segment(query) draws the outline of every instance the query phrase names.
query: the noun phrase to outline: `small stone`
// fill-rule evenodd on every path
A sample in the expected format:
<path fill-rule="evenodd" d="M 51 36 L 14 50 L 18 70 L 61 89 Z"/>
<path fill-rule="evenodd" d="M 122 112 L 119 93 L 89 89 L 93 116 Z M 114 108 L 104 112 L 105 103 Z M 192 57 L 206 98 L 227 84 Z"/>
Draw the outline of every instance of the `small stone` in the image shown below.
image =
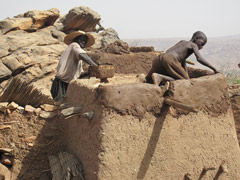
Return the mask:
<path fill-rule="evenodd" d="M 9 115 L 7 114 L 11 114 L 11 110 L 9 109 L 5 109 L 4 114 Z"/>
<path fill-rule="evenodd" d="M 92 111 L 88 112 L 87 112 L 82 115 L 84 117 L 88 119 L 88 120 L 92 120 L 92 119 L 94 116 L 94 112 Z"/>
<path fill-rule="evenodd" d="M 13 150 L 14 149 L 8 148 L 0 148 L 0 152 L 4 153 L 8 153 L 12 154 Z"/>
<path fill-rule="evenodd" d="M 26 105 L 25 107 L 25 111 L 28 112 L 33 113 L 35 109 L 35 108 L 30 105 Z"/>
<path fill-rule="evenodd" d="M 52 105 L 48 104 L 44 104 L 40 106 L 42 109 L 48 112 L 51 112 L 57 110 L 57 106 Z"/>
<path fill-rule="evenodd" d="M 8 103 L 7 109 L 13 110 L 17 108 L 19 105 L 17 103 L 13 102 L 12 101 L 9 105 Z"/>
<path fill-rule="evenodd" d="M 19 133 L 18 136 L 20 137 L 24 137 L 24 134 L 23 133 Z"/>
<path fill-rule="evenodd" d="M 18 105 L 17 110 L 19 113 L 23 113 L 24 111 L 24 107 L 20 106 L 19 107 Z"/>
<path fill-rule="evenodd" d="M 7 129 L 12 129 L 12 126 L 10 125 L 0 125 L 0 130 Z"/>
<path fill-rule="evenodd" d="M 71 107 L 64 109 L 61 111 L 61 115 L 65 116 L 65 117 L 69 116 L 73 114 L 77 114 L 81 112 L 82 108 L 82 106 L 77 106 L 79 107 Z"/>
<path fill-rule="evenodd" d="M 46 119 L 50 119 L 55 117 L 57 114 L 56 112 L 51 112 L 41 111 L 39 116 L 42 118 Z"/>
<path fill-rule="evenodd" d="M 3 153 L 1 160 L 2 164 L 10 166 L 14 164 L 13 163 L 12 157 L 8 156 L 4 154 Z"/>
<path fill-rule="evenodd" d="M 35 141 L 36 137 L 37 136 L 32 136 L 25 138 L 25 140 L 24 141 L 28 143 L 31 143 Z"/>
<path fill-rule="evenodd" d="M 61 110 L 62 109 L 68 108 L 72 106 L 70 103 L 62 103 L 60 106 Z"/>
<path fill-rule="evenodd" d="M 41 108 L 36 108 L 34 111 L 34 113 L 38 116 L 40 114 L 41 110 Z"/>
<path fill-rule="evenodd" d="M 28 143 L 29 148 L 30 147 L 33 147 L 34 144 L 32 143 Z"/>

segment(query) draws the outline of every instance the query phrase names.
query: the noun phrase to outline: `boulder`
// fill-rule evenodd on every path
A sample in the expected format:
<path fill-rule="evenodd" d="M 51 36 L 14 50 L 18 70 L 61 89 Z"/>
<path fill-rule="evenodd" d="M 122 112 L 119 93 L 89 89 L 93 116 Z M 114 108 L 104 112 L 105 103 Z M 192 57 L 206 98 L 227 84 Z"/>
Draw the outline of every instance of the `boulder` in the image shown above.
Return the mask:
<path fill-rule="evenodd" d="M 106 29 L 99 33 L 93 32 L 90 33 L 94 36 L 95 40 L 95 44 L 91 47 L 94 48 L 98 49 L 102 48 L 106 48 L 109 44 L 113 43 L 118 40 L 120 40 L 118 36 L 118 33 L 113 28 L 110 28 Z"/>
<path fill-rule="evenodd" d="M 40 11 L 41 10 L 37 10 L 29 11 L 23 14 L 17 16 L 13 18 L 7 18 L 1 21 L 0 22 L 0 32 L 1 34 L 5 34 L 11 31 L 16 30 L 22 30 L 31 31 L 36 30 L 45 26 L 48 26 L 53 25 L 56 20 L 59 16 L 59 10 L 55 8 L 52 8 L 52 9 Z"/>
<path fill-rule="evenodd" d="M 9 32 L 9 31 L 18 30 L 25 30 L 29 29 L 32 25 L 33 23 L 33 19 L 31 18 L 27 18 L 21 17 L 23 18 L 7 18 L 1 21 L 0 22 L 0 34 L 5 34 Z"/>
<path fill-rule="evenodd" d="M 83 6 L 79 6 L 81 7 L 76 7 L 72 9 L 62 18 L 57 22 L 62 24 L 62 29 L 58 29 L 66 33 L 68 33 L 75 30 L 80 30 L 89 32 L 92 31 L 96 31 L 96 25 L 100 23 L 101 18 L 99 14 L 91 9 L 91 8 Z M 61 27 L 61 26 L 58 25 L 57 27 Z"/>
<path fill-rule="evenodd" d="M 52 9 L 40 11 L 40 10 L 27 11 L 29 12 L 24 13 L 24 17 L 28 17 L 32 18 L 33 22 L 32 26 L 30 27 L 33 29 L 37 29 L 41 28 L 45 26 L 49 26 L 53 25 L 55 21 L 56 21 L 60 14 L 59 10 L 56 8 L 52 8 Z"/>

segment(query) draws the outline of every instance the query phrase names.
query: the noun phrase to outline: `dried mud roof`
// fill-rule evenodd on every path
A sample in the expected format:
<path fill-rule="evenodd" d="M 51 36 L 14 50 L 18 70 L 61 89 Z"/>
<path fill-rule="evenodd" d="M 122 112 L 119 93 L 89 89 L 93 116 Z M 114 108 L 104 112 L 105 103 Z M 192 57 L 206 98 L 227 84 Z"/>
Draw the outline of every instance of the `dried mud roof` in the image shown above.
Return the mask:
<path fill-rule="evenodd" d="M 92 85 L 91 79 L 83 79 L 77 80 L 70 84 L 69 88 L 70 90 L 69 94 L 70 98 L 75 97 L 77 92 L 81 91 L 86 101 L 88 101 L 87 97 L 90 97 L 89 93 L 94 92 L 95 101 L 99 101 L 107 108 L 113 109 L 121 114 L 130 114 L 142 118 L 147 111 L 157 115 L 160 111 L 166 98 L 170 98 L 188 105 L 190 106 L 197 107 L 199 111 L 203 111 L 212 116 L 217 116 L 227 112 L 230 105 L 230 100 L 228 94 L 228 88 L 224 76 L 220 74 L 204 76 L 197 78 L 192 78 L 188 80 L 183 80 L 171 81 L 170 88 L 168 91 L 164 90 L 164 86 L 159 87 L 151 84 L 137 82 L 139 81 L 136 75 L 130 75 L 116 74 L 113 78 L 109 78 L 107 83 L 101 82 L 93 83 Z M 82 99 L 78 101 L 83 101 Z M 80 90 L 76 89 L 80 88 Z"/>

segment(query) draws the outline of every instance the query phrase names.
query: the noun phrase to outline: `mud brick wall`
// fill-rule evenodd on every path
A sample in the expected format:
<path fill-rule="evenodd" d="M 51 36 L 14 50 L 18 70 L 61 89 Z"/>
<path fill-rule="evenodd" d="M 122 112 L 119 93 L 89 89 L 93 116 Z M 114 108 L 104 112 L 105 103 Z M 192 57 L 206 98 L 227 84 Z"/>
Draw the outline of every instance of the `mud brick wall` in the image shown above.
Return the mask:
<path fill-rule="evenodd" d="M 101 84 L 98 88 L 90 86 L 86 80 L 78 80 L 71 83 L 68 90 L 68 101 L 76 106 L 83 105 L 82 113 L 90 111 L 94 112 L 94 117 L 90 120 L 80 115 L 65 119 L 61 119 L 61 124 L 63 128 L 63 137 L 65 141 L 66 150 L 71 153 L 77 156 L 82 163 L 85 171 L 86 178 L 90 180 L 99 179 L 105 180 L 116 179 L 184 179 L 185 174 L 190 174 L 193 179 L 198 179 L 201 175 L 204 168 L 212 168 L 204 176 L 204 178 L 211 179 L 219 177 L 219 179 L 240 179 L 239 168 L 240 151 L 235 129 L 235 125 L 226 83 L 224 77 L 220 74 L 207 76 L 185 80 L 174 81 L 171 86 L 168 96 L 199 107 L 199 112 L 186 112 L 169 106 L 164 103 L 164 92 L 161 87 L 143 83 L 135 83 Z M 227 169 L 227 173 L 221 173 L 220 168 L 223 164 Z M 116 77 L 115 82 L 119 81 Z"/>

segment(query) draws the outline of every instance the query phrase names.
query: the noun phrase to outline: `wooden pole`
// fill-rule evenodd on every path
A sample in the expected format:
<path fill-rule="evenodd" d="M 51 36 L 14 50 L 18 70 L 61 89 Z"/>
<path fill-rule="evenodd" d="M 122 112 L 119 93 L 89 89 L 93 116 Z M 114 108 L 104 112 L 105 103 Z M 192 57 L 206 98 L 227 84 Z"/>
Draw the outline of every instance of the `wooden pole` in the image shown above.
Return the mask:
<path fill-rule="evenodd" d="M 177 108 L 182 109 L 186 111 L 193 112 L 198 112 L 199 110 L 199 108 L 191 105 L 185 104 L 179 101 L 175 100 L 171 98 L 165 98 L 165 101 L 164 102 L 169 105 Z"/>
<path fill-rule="evenodd" d="M 193 65 L 195 65 L 195 63 L 190 60 L 186 59 L 186 63 Z"/>

